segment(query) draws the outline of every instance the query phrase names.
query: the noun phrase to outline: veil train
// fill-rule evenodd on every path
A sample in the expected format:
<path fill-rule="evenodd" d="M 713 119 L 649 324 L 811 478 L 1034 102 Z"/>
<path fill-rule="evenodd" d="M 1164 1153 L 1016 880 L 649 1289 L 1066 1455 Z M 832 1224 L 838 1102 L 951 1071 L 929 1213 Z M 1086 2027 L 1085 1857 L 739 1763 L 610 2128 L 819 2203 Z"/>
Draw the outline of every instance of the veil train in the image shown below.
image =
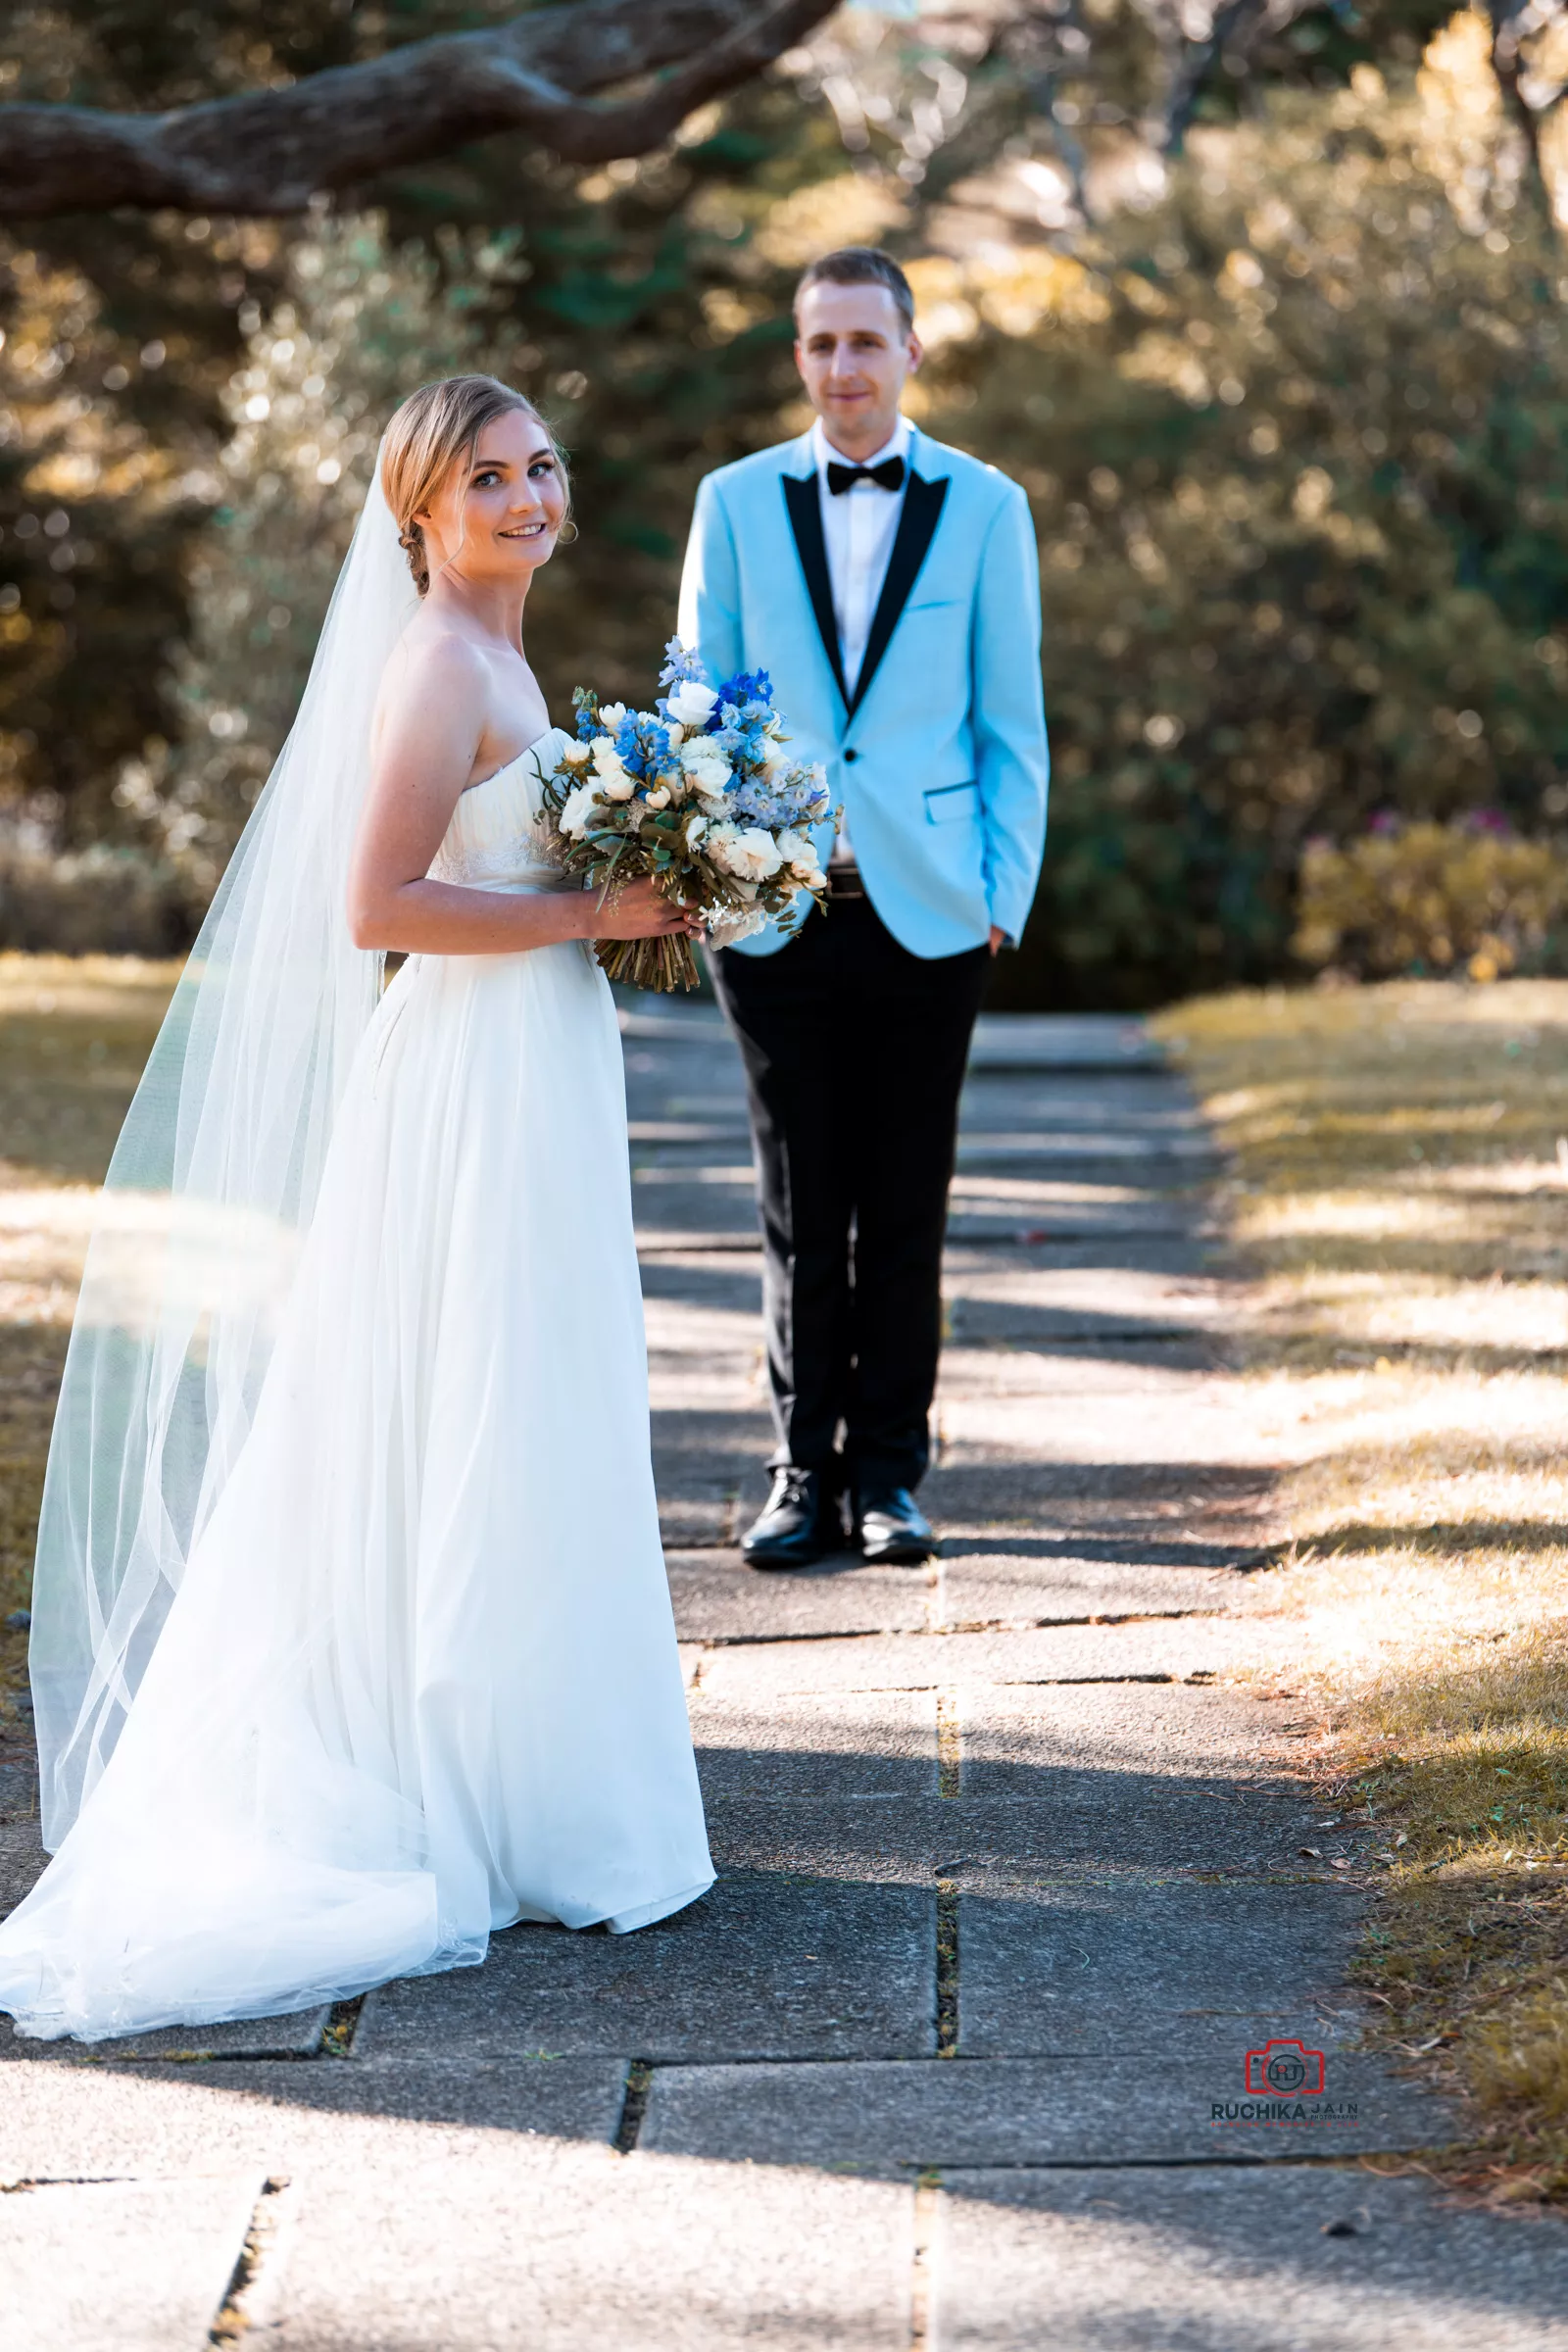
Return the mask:
<path fill-rule="evenodd" d="M 302 1227 L 308 1225 L 345 1076 L 380 995 L 382 956 L 354 947 L 343 906 L 348 861 L 368 777 L 370 721 L 383 667 L 418 602 L 379 482 L 379 461 L 318 646 L 297 718 L 229 863 L 166 1016 L 111 1162 L 89 1250 L 50 1450 L 39 1530 L 30 1645 L 44 1843 L 58 1849 L 114 1750 L 190 1555 L 248 1435 Z"/>

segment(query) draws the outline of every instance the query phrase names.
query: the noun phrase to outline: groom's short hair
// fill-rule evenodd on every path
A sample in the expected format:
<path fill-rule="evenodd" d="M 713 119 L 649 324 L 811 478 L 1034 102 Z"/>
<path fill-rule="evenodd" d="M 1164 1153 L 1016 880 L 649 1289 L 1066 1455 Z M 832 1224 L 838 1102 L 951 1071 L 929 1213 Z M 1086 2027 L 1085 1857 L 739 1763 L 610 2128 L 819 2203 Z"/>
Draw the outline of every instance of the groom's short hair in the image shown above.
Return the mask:
<path fill-rule="evenodd" d="M 891 255 L 878 248 L 853 246 L 835 250 L 810 263 L 803 273 L 795 290 L 794 309 L 797 318 L 803 296 L 809 287 L 822 282 L 842 285 L 872 284 L 884 286 L 892 296 L 906 333 L 912 332 L 914 319 L 914 298 L 906 275 Z"/>

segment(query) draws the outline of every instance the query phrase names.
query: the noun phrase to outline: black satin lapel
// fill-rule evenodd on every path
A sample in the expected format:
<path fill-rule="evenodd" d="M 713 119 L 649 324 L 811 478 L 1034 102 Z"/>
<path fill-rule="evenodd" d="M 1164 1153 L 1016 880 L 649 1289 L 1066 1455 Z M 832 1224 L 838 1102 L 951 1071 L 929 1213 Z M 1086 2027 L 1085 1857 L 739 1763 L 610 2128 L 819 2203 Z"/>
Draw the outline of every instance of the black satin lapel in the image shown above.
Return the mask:
<path fill-rule="evenodd" d="M 851 715 L 862 701 L 887 649 L 936 531 L 949 484 L 948 477 L 928 481 L 911 472 L 907 483 L 899 523 L 850 710 Z M 816 524 L 820 537 L 820 515 Z"/>
<path fill-rule="evenodd" d="M 781 476 L 791 527 L 823 647 L 842 698 L 848 706 L 821 515 L 818 478 L 814 468 L 807 477 Z"/>

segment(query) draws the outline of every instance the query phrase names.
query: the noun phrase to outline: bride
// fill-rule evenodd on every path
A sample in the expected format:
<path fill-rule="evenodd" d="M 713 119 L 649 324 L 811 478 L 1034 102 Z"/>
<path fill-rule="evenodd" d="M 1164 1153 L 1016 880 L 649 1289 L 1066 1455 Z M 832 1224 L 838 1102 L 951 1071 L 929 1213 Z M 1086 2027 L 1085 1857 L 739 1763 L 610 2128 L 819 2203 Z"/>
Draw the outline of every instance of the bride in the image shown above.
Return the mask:
<path fill-rule="evenodd" d="M 0 1931 L 0 2001 L 24 2035 L 84 2037 L 264 2015 L 356 1994 L 387 1978 L 479 1963 L 491 1932 L 521 1920 L 633 1931 L 695 1900 L 712 1880 L 656 1519 L 618 1034 L 590 940 L 681 930 L 686 919 L 637 881 L 611 906 L 557 884 L 539 830 L 540 788 L 560 742 L 520 645 L 523 603 L 566 517 L 563 461 L 532 406 L 496 380 L 466 375 L 415 393 L 389 426 L 295 726 L 232 861 L 165 1022 L 112 1163 L 68 1358 L 40 1524 L 31 1654 L 48 1870 Z M 384 950 L 411 952 L 381 996 Z"/>

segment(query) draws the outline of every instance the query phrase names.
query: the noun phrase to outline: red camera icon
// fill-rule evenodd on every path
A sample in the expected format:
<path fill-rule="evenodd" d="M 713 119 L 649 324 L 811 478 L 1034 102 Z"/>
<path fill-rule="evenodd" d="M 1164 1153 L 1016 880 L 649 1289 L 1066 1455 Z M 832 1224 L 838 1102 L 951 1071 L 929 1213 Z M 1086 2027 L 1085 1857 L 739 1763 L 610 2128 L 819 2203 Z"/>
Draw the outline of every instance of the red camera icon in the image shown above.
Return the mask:
<path fill-rule="evenodd" d="M 1321 2096 L 1324 2087 L 1325 2054 L 1294 2038 L 1270 2039 L 1261 2048 L 1246 2053 L 1245 2082 L 1247 2091 L 1254 2096 Z"/>

